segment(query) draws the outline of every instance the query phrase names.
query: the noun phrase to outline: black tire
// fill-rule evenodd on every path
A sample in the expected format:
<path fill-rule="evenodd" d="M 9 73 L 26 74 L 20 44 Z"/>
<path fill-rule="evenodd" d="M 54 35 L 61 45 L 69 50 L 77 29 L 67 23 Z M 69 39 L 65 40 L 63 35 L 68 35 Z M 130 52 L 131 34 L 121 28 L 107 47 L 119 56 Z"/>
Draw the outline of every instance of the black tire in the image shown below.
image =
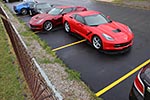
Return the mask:
<path fill-rule="evenodd" d="M 64 24 L 64 28 L 67 33 L 71 32 L 70 29 L 71 31 L 69 23 L 66 21 Z"/>
<path fill-rule="evenodd" d="M 46 21 L 43 25 L 43 29 L 46 31 L 51 31 L 53 29 L 53 25 L 51 21 Z"/>
<path fill-rule="evenodd" d="M 28 13 L 27 9 L 23 8 L 22 10 L 21 8 L 21 14 L 23 15 L 27 15 Z"/>
<path fill-rule="evenodd" d="M 95 35 L 94 35 L 92 39 L 92 44 L 94 48 L 98 50 L 102 50 L 103 49 L 102 42 L 99 36 Z"/>

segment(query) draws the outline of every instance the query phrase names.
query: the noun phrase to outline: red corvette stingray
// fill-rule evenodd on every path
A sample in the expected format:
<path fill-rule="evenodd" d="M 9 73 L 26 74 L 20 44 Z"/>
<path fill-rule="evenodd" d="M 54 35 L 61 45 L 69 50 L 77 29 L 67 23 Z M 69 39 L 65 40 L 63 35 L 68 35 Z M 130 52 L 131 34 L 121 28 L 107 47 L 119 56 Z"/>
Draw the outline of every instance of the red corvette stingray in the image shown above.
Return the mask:
<path fill-rule="evenodd" d="M 62 17 L 66 14 L 72 12 L 84 11 L 88 10 L 84 7 L 76 6 L 57 6 L 59 7 L 55 7 L 52 9 L 46 14 L 40 14 L 33 16 L 29 22 L 30 26 L 32 30 L 41 30 L 50 31 L 54 27 L 60 24 L 62 24 Z"/>
<path fill-rule="evenodd" d="M 129 27 L 125 25 L 118 22 L 112 21 L 107 17 L 100 12 L 94 11 L 83 11 L 85 12 L 81 12 L 66 14 L 63 18 L 63 20 L 65 31 L 69 33 L 70 32 L 76 33 L 80 35 L 89 41 L 96 49 L 109 50 L 122 50 L 131 46 L 132 46 L 133 42 L 134 35 L 133 34 Z"/>

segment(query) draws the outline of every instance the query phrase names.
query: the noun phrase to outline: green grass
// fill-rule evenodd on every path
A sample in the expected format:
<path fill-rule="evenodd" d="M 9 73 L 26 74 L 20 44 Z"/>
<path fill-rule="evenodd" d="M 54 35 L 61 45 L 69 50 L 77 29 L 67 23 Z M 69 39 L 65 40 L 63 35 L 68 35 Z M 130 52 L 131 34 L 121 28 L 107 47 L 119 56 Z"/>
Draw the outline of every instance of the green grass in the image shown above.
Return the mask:
<path fill-rule="evenodd" d="M 127 1 L 139 1 L 137 2 L 144 1 L 148 1 L 150 0 L 125 0 Z M 121 2 L 126 1 L 124 0 L 115 0 L 112 2 L 119 2 L 117 3 Z"/>
<path fill-rule="evenodd" d="M 68 79 L 72 80 L 76 79 L 74 80 L 80 80 L 81 78 L 81 77 L 80 73 L 71 69 L 67 68 L 66 69 L 65 71 L 69 74 Z"/>
<path fill-rule="evenodd" d="M 11 54 L 10 48 L 10 44 L 9 46 L 7 38 L 6 36 L 4 28 L 3 30 L 3 25 L 1 19 L 0 20 L 0 100 L 23 100 L 26 98 L 22 95 L 24 94 L 23 89 L 26 88 L 22 85 L 25 83 L 20 84 L 22 83 L 19 82 L 21 73 L 19 71 L 18 65 L 15 63 L 16 61 L 15 55 L 12 52 Z"/>
<path fill-rule="evenodd" d="M 51 50 L 51 47 L 48 46 L 47 42 L 40 39 L 38 35 L 34 34 L 34 32 L 33 32 L 26 26 L 24 27 L 26 31 L 24 32 L 19 32 L 21 35 L 28 39 L 27 46 L 28 46 L 32 45 L 30 43 L 30 41 L 35 40 L 37 40 L 40 45 L 41 45 L 43 49 L 45 49 L 47 53 L 54 57 L 54 60 L 51 61 L 47 58 L 42 58 L 38 59 L 38 62 L 43 63 L 41 64 L 45 63 L 43 64 L 49 64 L 49 63 L 51 64 L 58 63 L 63 67 L 65 67 L 65 70 L 68 74 L 68 79 L 70 80 L 74 80 L 81 81 L 81 77 L 80 73 L 67 67 L 64 63 L 56 54 L 56 53 Z M 93 93 L 85 86 L 83 87 L 86 89 L 88 90 L 86 91 L 90 91 L 88 92 L 92 94 L 90 95 L 96 98 L 94 99 L 97 100 L 101 100 L 103 99 L 99 98 L 96 97 L 95 96 L 94 93 Z M 19 22 L 23 25 L 25 25 L 25 23 L 20 19 L 16 17 L 18 16 L 14 15 L 15 18 L 18 19 Z M 23 100 L 21 99 L 12 99 L 11 97 L 11 100 Z M 8 99 L 3 99 L 2 100 L 10 100 Z M 6 10 L 8 10 L 7 6 L 6 8 L 5 6 Z M 22 29 L 17 30 L 19 31 Z M 80 84 L 82 83 L 80 82 L 79 82 Z M 1 100 L 1 99 L 1 96 L 0 99 Z M 29 100 L 28 98 L 27 100 Z"/>

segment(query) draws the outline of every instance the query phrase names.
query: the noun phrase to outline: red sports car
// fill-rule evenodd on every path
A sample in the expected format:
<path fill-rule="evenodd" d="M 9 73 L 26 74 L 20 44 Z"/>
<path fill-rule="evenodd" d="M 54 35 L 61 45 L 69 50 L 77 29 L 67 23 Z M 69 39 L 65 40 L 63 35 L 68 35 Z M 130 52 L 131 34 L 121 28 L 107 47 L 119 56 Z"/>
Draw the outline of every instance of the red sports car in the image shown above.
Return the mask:
<path fill-rule="evenodd" d="M 63 17 L 63 22 L 65 30 L 65 31 L 69 33 L 70 32 L 76 33 L 80 35 L 89 41 L 96 49 L 109 50 L 122 50 L 131 46 L 132 46 L 133 42 L 134 35 L 133 34 L 130 28 L 127 26 L 118 22 L 117 22 L 110 20 L 109 16 L 106 17 L 105 15 L 100 12 L 94 11 L 86 11 L 82 12 L 79 12 L 67 14 Z"/>
<path fill-rule="evenodd" d="M 60 24 L 62 24 L 62 17 L 66 14 L 72 12 L 86 11 L 87 9 L 85 7 L 77 6 L 58 6 L 56 7 L 55 7 L 52 9 L 46 14 L 40 14 L 33 16 L 29 22 L 30 26 L 32 30 L 41 30 L 50 31 L 54 27 Z"/>

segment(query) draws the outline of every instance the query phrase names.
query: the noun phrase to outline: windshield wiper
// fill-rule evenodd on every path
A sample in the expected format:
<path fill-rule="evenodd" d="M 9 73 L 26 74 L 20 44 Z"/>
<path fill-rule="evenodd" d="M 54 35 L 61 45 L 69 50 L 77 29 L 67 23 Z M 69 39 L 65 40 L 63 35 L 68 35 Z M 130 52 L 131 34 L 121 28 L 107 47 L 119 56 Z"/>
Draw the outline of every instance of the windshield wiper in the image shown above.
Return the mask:
<path fill-rule="evenodd" d="M 89 25 L 95 27 L 99 25 Z"/>
<path fill-rule="evenodd" d="M 110 19 L 108 23 L 112 23 L 112 21 Z"/>

